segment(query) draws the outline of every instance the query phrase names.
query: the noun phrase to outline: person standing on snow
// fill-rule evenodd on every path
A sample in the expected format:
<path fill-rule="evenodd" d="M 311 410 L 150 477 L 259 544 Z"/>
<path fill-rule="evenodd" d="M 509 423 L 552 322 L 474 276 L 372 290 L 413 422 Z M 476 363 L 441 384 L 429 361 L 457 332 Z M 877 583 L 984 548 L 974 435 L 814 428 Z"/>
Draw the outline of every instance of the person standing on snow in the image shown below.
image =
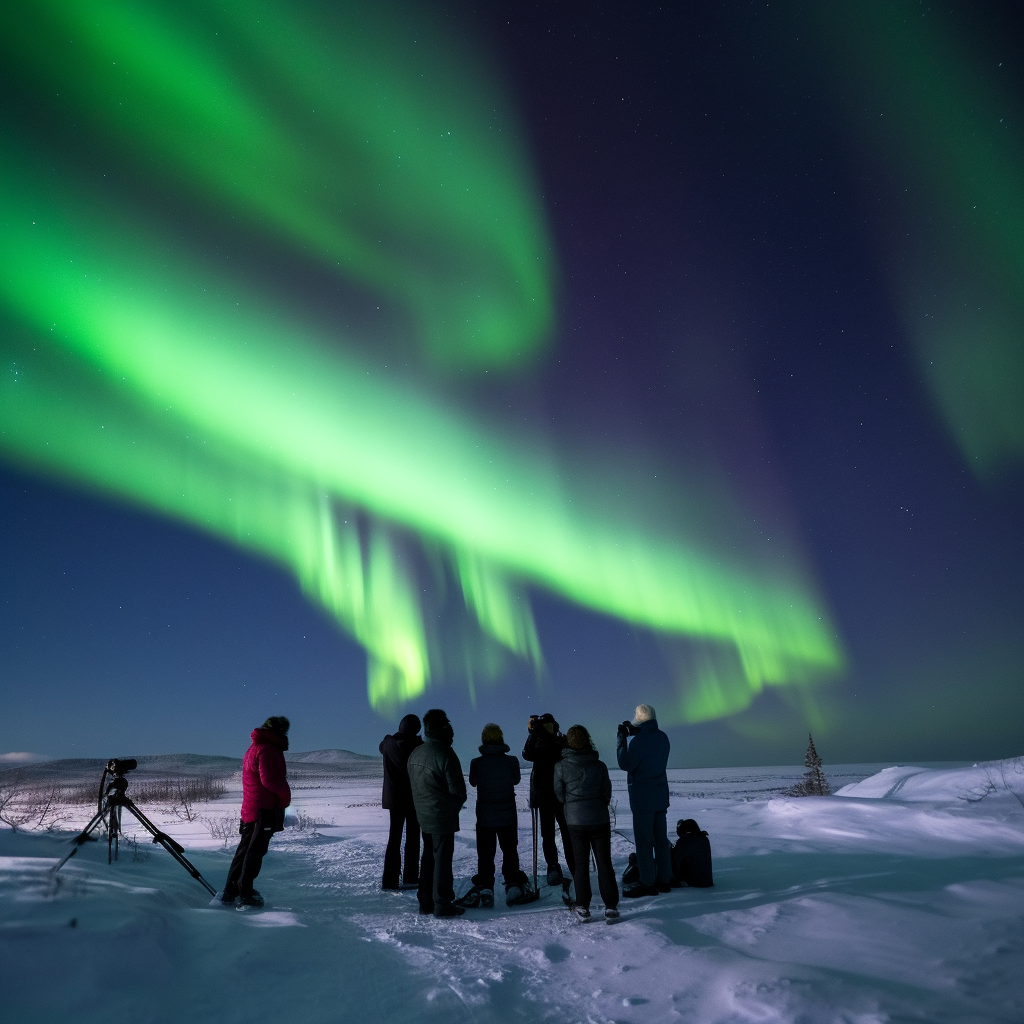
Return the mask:
<path fill-rule="evenodd" d="M 396 735 L 386 735 L 379 745 L 384 771 L 382 797 L 382 807 L 390 811 L 390 829 L 384 860 L 381 888 L 385 890 L 398 890 L 400 871 L 405 885 L 417 884 L 419 880 L 420 830 L 413 801 L 407 765 L 410 753 L 424 742 L 418 734 L 421 727 L 420 719 L 412 713 L 402 718 Z M 404 872 L 402 872 L 402 843 L 403 829 L 405 833 L 404 858 Z"/>
<path fill-rule="evenodd" d="M 555 838 L 555 824 L 557 820 L 569 874 L 574 874 L 574 856 L 562 806 L 555 797 L 553 782 L 554 766 L 561 758 L 566 742 L 565 737 L 560 733 L 558 723 L 550 713 L 529 717 L 529 734 L 522 752 L 523 759 L 533 763 L 530 786 L 530 805 L 539 811 L 543 850 L 547 867 L 547 885 L 559 885 L 563 880 Z"/>
<path fill-rule="evenodd" d="M 455 832 L 459 831 L 459 812 L 468 798 L 460 760 L 452 748 L 454 733 L 446 713 L 439 709 L 431 709 L 423 717 L 425 741 L 410 753 L 407 765 L 415 810 L 423 835 L 423 851 L 420 869 L 418 896 L 420 913 L 445 918 L 464 914 L 464 908 L 455 905 L 453 870 Z"/>
<path fill-rule="evenodd" d="M 623 892 L 624 897 L 633 898 L 667 892 L 672 886 L 671 848 L 667 837 L 666 814 L 670 801 L 666 770 L 670 747 L 668 736 L 658 729 L 655 710 L 650 705 L 641 704 L 636 707 L 633 724 L 624 721 L 617 729 L 617 761 L 619 768 L 627 772 L 627 781 L 640 881 Z"/>
<path fill-rule="evenodd" d="M 605 906 L 605 919 L 611 922 L 619 918 L 618 904 L 619 893 L 611 857 L 611 827 L 608 809 L 613 793 L 607 766 L 600 759 L 587 729 L 581 725 L 574 725 L 567 731 L 567 747 L 554 767 L 553 782 L 555 796 L 563 806 L 573 851 L 576 868 L 574 875 L 576 901 L 574 911 L 582 920 L 589 920 L 592 894 L 589 868 L 592 849 L 596 865 L 600 892 Z"/>
<path fill-rule="evenodd" d="M 502 852 L 502 872 L 508 907 L 533 900 L 533 893 L 526 875 L 521 869 L 518 852 L 518 818 L 516 809 L 515 786 L 522 780 L 518 759 L 508 754 L 509 748 L 498 725 L 490 723 L 482 729 L 480 755 L 470 762 L 469 784 L 477 788 L 476 825 L 478 872 L 472 879 L 473 887 L 458 903 L 464 907 L 493 906 L 496 849 L 499 842 Z"/>
<path fill-rule="evenodd" d="M 242 773 L 243 795 L 240 818 L 240 840 L 230 866 L 224 889 L 216 899 L 225 904 L 236 904 L 239 908 L 264 906 L 264 899 L 252 885 L 258 875 L 272 835 L 284 829 L 284 810 L 291 804 L 291 792 L 287 780 L 284 753 L 288 748 L 289 720 L 281 715 L 267 718 L 264 725 L 251 731 L 251 744 L 243 758 Z"/>

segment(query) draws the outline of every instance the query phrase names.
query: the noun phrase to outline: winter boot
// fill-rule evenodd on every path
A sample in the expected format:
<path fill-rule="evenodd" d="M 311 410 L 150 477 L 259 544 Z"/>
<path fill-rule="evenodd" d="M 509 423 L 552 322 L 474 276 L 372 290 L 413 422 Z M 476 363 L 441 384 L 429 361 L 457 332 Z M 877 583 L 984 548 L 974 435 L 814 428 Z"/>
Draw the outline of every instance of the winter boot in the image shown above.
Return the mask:
<path fill-rule="evenodd" d="M 209 905 L 212 907 L 222 908 L 227 907 L 233 907 L 237 897 L 226 897 L 223 891 L 220 891 L 212 898 Z"/>
<path fill-rule="evenodd" d="M 480 906 L 484 908 L 493 908 L 494 904 L 494 896 L 493 889 L 487 888 L 481 890 L 480 895 Z"/>
<path fill-rule="evenodd" d="M 582 906 L 577 905 L 572 908 L 572 911 L 579 920 L 584 921 L 589 921 L 591 918 L 591 913 L 589 909 Z"/>
<path fill-rule="evenodd" d="M 479 907 L 482 902 L 482 894 L 484 891 L 480 886 L 474 885 L 470 889 L 465 895 L 455 901 L 456 906 L 469 909 L 474 909 Z M 493 903 L 493 891 L 492 893 L 492 905 Z"/>
<path fill-rule="evenodd" d="M 606 922 L 610 924 L 619 920 L 621 915 L 617 908 L 606 908 L 604 914 Z"/>
<path fill-rule="evenodd" d="M 557 863 L 552 865 L 548 865 L 546 879 L 546 884 L 550 886 L 555 886 L 561 884 L 563 880 L 563 874 L 559 864 Z"/>
<path fill-rule="evenodd" d="M 254 889 L 251 893 L 240 895 L 235 904 L 237 910 L 244 910 L 252 908 L 260 908 L 264 906 L 265 901 L 261 894 Z"/>
<path fill-rule="evenodd" d="M 537 895 L 532 888 L 526 879 L 520 884 L 514 884 L 506 887 L 506 905 L 510 907 L 524 904 L 532 902 L 537 899 Z"/>

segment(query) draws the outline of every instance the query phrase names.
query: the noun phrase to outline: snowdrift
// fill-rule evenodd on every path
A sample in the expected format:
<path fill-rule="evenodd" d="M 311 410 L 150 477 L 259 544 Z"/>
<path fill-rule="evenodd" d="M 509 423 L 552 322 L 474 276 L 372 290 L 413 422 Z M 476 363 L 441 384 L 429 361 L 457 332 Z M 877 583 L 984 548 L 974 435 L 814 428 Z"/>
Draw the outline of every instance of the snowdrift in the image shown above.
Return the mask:
<path fill-rule="evenodd" d="M 161 850 L 141 841 L 108 867 L 105 845 L 88 843 L 53 882 L 49 874 L 69 835 L 0 832 L 0 975 L 5 1019 L 20 1021 L 275 1021 L 530 1022 L 809 1022 L 962 1024 L 1024 1021 L 1024 805 L 1020 800 L 1021 759 L 960 768 L 844 769 L 842 795 L 826 798 L 780 797 L 798 769 L 691 770 L 670 772 L 671 818 L 694 817 L 712 836 L 716 885 L 623 904 L 624 920 L 613 927 L 571 920 L 552 890 L 529 907 L 471 911 L 455 922 L 419 917 L 413 893 L 380 893 L 379 879 L 388 821 L 379 806 L 379 778 L 297 779 L 293 819 L 299 824 L 274 839 L 258 884 L 269 902 L 262 914 L 210 909 L 203 890 Z M 237 820 L 238 794 L 230 793 L 189 823 L 160 808 L 146 808 L 215 885 L 225 875 L 234 837 L 203 824 Z M 620 875 L 632 846 L 625 778 L 613 772 L 616 827 L 612 852 Z M 472 801 L 463 812 L 456 848 L 457 887 L 465 888 L 476 867 Z M 520 850 L 530 862 L 529 815 L 520 818 Z M 330 767 L 330 756 L 307 767 Z"/>

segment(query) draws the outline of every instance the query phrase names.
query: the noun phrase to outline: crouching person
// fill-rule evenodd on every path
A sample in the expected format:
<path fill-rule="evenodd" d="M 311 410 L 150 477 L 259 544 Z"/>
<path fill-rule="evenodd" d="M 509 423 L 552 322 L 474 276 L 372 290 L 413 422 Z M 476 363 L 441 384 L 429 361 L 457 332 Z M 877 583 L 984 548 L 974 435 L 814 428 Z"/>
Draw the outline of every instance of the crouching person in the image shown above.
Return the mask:
<path fill-rule="evenodd" d="M 251 732 L 251 744 L 243 758 L 242 775 L 243 796 L 240 819 L 240 840 L 231 864 L 224 890 L 215 898 L 226 904 L 236 904 L 238 908 L 264 906 L 264 899 L 254 887 L 254 880 L 258 875 L 272 835 L 284 829 L 284 810 L 291 804 L 291 793 L 287 780 L 284 753 L 288 748 L 287 734 L 290 724 L 287 718 L 275 715 Z"/>
<path fill-rule="evenodd" d="M 618 919 L 619 892 L 611 859 L 611 828 L 608 807 L 611 801 L 612 789 L 607 767 L 600 759 L 587 729 L 581 725 L 574 725 L 567 732 L 567 746 L 559 762 L 555 764 L 553 778 L 555 795 L 562 805 L 574 854 L 575 912 L 583 920 L 589 919 L 592 894 L 589 869 L 592 849 L 597 869 L 599 889 L 605 908 L 605 917 L 609 922 Z"/>
<path fill-rule="evenodd" d="M 521 780 L 519 760 L 508 753 L 510 748 L 504 741 L 502 731 L 498 725 L 490 723 L 482 731 L 480 753 L 470 764 L 469 783 L 478 790 L 476 809 L 477 825 L 478 872 L 472 879 L 473 887 L 458 903 L 465 907 L 493 906 L 496 848 L 500 844 L 502 855 L 502 873 L 508 907 L 528 902 L 536 898 L 525 873 L 521 870 L 518 852 L 518 822 L 515 798 L 515 787 Z"/>
<path fill-rule="evenodd" d="M 707 832 L 700 829 L 695 819 L 682 819 L 677 822 L 676 830 L 678 838 L 672 849 L 671 858 L 674 877 L 680 882 L 691 887 L 713 887 L 711 848 Z"/>
<path fill-rule="evenodd" d="M 459 812 L 466 801 L 467 794 L 460 761 L 452 746 L 454 733 L 446 713 L 439 709 L 431 709 L 423 717 L 424 743 L 416 747 L 409 755 L 407 766 L 415 811 L 422 832 L 423 850 L 419 876 L 418 901 L 421 914 L 433 914 L 437 917 L 454 917 L 464 913 L 463 908 L 455 905 L 453 867 L 455 833 L 459 830 Z"/>

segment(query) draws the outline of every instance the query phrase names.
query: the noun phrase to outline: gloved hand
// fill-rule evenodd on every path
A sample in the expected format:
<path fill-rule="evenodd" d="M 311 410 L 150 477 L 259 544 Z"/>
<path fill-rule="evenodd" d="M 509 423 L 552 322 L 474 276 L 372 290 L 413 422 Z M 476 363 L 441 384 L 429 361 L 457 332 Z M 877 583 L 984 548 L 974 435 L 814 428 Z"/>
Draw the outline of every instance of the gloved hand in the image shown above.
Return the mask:
<path fill-rule="evenodd" d="M 617 738 L 623 738 L 629 735 L 629 723 L 624 720 L 617 728 Z"/>

